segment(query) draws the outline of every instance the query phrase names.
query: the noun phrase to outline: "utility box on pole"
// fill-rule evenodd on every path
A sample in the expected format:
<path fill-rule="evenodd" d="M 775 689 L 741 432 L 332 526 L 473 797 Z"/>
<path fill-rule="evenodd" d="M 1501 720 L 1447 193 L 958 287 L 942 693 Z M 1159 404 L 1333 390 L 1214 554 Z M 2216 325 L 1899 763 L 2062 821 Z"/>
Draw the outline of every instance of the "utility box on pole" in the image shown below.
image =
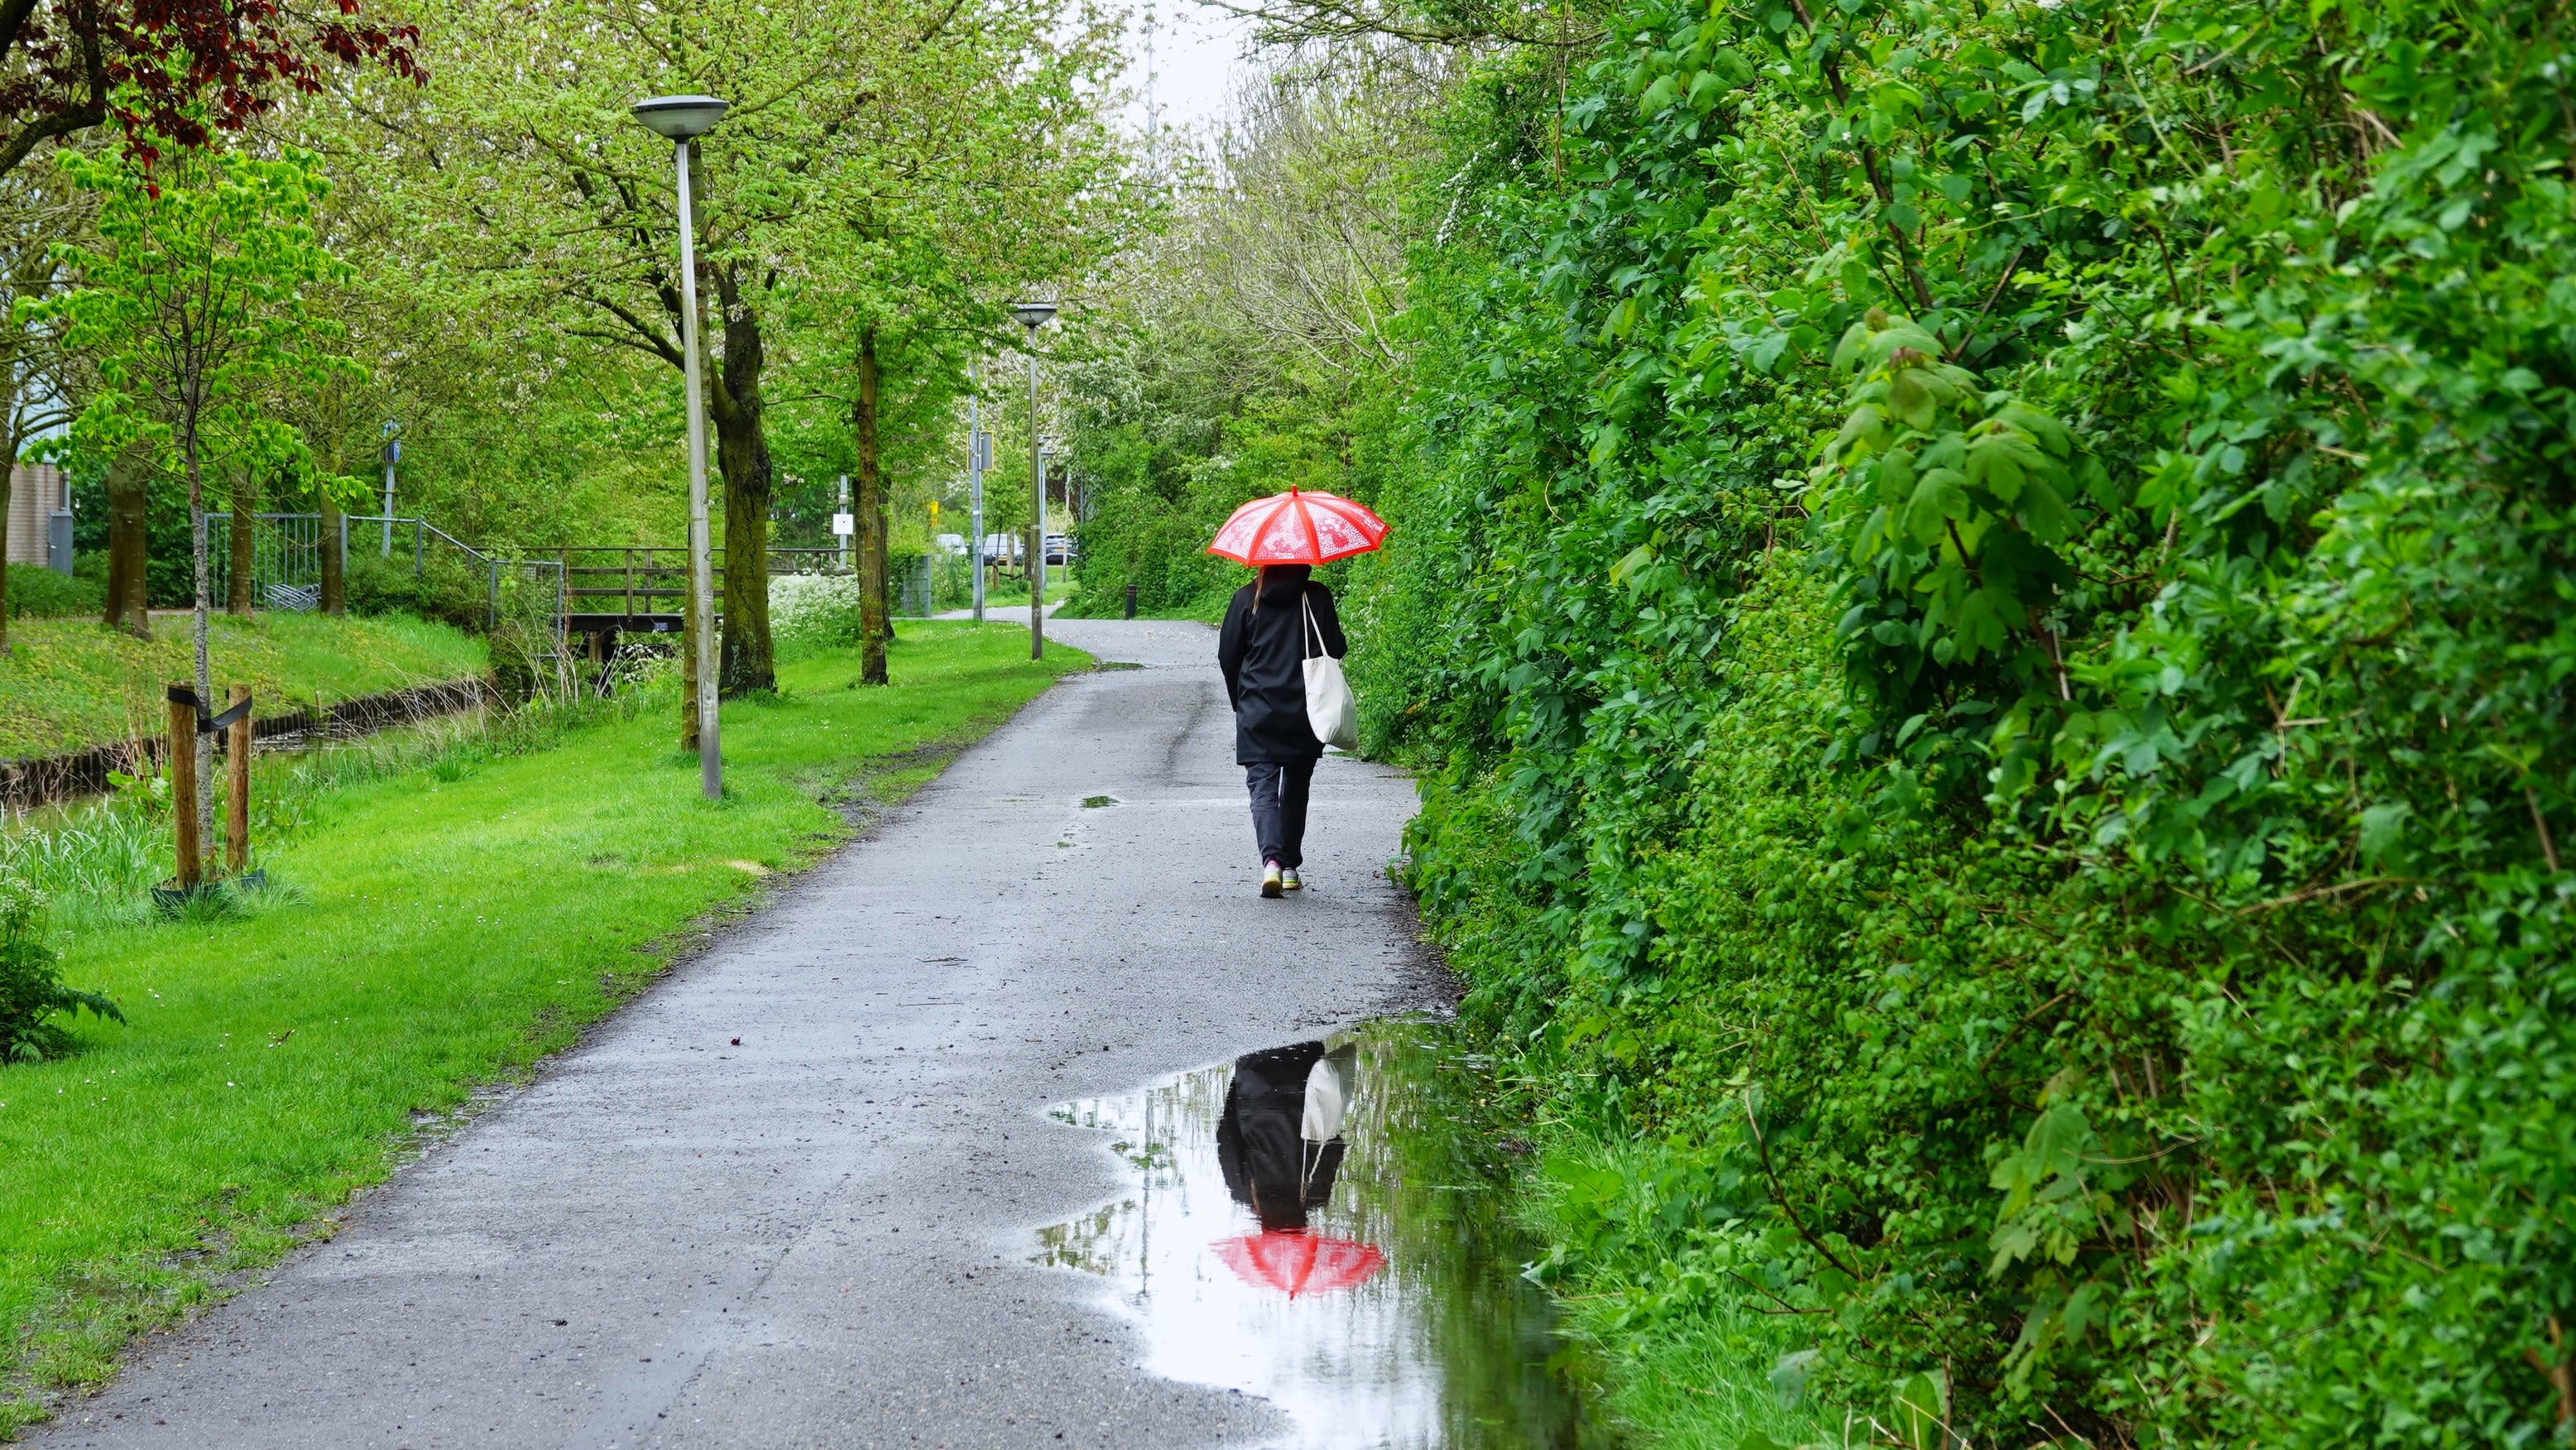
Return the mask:
<path fill-rule="evenodd" d="M 850 477 L 845 474 L 839 478 L 838 509 L 832 520 L 832 531 L 840 540 L 840 559 L 845 572 L 855 572 L 854 550 L 855 526 Z"/>
<path fill-rule="evenodd" d="M 396 467 L 400 458 L 400 440 L 395 436 L 398 425 L 389 419 L 383 426 L 385 440 L 382 453 L 383 471 L 383 519 L 380 557 L 390 559 L 395 505 Z"/>

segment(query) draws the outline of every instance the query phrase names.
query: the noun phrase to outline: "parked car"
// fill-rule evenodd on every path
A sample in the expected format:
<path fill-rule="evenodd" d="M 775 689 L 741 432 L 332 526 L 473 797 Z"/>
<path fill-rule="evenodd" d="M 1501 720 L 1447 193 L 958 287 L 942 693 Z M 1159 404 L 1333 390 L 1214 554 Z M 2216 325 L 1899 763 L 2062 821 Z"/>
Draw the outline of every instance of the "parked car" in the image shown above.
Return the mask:
<path fill-rule="evenodd" d="M 1045 563 L 1050 566 L 1069 565 L 1078 557 L 1078 552 L 1069 536 L 1061 534 L 1051 534 L 1046 536 L 1044 543 Z"/>

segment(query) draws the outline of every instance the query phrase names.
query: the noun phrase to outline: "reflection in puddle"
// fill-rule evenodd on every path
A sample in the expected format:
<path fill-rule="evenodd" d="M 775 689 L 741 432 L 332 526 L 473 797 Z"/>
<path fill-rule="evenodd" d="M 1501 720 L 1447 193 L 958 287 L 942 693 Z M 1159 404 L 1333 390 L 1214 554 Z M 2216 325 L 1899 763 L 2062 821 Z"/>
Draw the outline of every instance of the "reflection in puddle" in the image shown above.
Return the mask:
<path fill-rule="evenodd" d="M 1590 1425 L 1550 1332 L 1546 1295 L 1518 1274 L 1532 1249 L 1508 1219 L 1508 1171 L 1484 1121 L 1482 1073 L 1442 1049 L 1446 1030 L 1435 1023 L 1376 1024 L 1338 1038 L 1252 1053 L 1231 1064 L 1180 1074 L 1132 1095 L 1075 1102 L 1055 1110 L 1059 1120 L 1105 1130 L 1138 1179 L 1128 1197 L 1039 1234 L 1039 1261 L 1102 1275 L 1145 1333 L 1147 1370 L 1174 1379 L 1240 1389 L 1272 1400 L 1296 1421 L 1286 1444 L 1323 1450 L 1506 1450 L 1607 1447 L 1611 1437 Z"/>

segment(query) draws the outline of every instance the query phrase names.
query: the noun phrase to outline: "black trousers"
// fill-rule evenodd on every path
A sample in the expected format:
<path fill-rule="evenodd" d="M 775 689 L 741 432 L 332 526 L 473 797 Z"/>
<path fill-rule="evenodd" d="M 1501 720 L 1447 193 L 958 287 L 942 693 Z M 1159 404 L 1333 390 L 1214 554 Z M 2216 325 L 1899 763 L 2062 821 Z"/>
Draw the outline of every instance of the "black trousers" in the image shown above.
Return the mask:
<path fill-rule="evenodd" d="M 1306 826 L 1310 789 L 1316 761 L 1309 760 L 1280 763 L 1256 763 L 1245 766 L 1255 833 L 1263 859 L 1291 869 L 1302 866 L 1302 842 Z"/>

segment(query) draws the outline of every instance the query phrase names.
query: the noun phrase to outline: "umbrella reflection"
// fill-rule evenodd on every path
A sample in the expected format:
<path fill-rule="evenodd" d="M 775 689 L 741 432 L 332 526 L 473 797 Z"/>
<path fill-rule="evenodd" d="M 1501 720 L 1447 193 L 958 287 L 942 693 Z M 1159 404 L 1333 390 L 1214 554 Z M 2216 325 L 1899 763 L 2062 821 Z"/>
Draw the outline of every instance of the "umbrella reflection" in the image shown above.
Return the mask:
<path fill-rule="evenodd" d="M 1350 1288 L 1362 1283 L 1384 1266 L 1384 1255 L 1375 1245 L 1295 1231 L 1246 1235 L 1217 1244 L 1217 1255 L 1248 1283 L 1280 1290 L 1291 1297 Z"/>
<path fill-rule="evenodd" d="M 1145 1368 L 1177 1380 L 1234 1388 L 1274 1403 L 1294 1422 L 1279 1450 L 1595 1450 L 1607 1442 L 1587 1428 L 1564 1375 L 1544 1293 L 1519 1272 L 1534 1250 L 1508 1213 L 1509 1165 L 1489 1147 L 1495 1130 L 1483 1107 L 1484 1078 L 1462 1058 L 1441 1054 L 1437 1025 L 1390 1022 L 1165 1078 L 1134 1093 L 1060 1104 L 1059 1121 L 1101 1130 L 1128 1180 L 1124 1191 L 1097 1209 L 1038 1231 L 1039 1261 L 1102 1276 L 1139 1331 Z"/>

